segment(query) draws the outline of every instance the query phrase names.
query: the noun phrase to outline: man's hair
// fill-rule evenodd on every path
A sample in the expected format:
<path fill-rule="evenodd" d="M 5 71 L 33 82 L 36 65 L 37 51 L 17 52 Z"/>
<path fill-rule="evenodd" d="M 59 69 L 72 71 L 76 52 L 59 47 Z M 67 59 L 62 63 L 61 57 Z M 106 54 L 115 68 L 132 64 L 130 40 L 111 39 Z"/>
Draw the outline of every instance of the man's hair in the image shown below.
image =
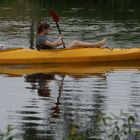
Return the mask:
<path fill-rule="evenodd" d="M 39 24 L 37 28 L 37 34 L 39 34 L 45 29 L 47 29 L 51 26 L 47 23 L 45 22 L 40 24 Z"/>

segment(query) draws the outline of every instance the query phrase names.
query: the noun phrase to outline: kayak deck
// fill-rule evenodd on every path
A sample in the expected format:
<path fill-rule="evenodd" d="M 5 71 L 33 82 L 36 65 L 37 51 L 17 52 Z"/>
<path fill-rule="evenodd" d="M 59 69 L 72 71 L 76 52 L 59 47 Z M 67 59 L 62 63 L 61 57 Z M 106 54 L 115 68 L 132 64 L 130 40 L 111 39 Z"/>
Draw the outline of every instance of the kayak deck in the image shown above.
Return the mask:
<path fill-rule="evenodd" d="M 115 61 L 134 60 L 140 60 L 140 48 L 121 49 L 119 48 L 115 49 L 103 48 L 90 48 L 80 47 L 78 48 L 70 48 L 54 50 L 47 50 L 39 51 L 30 49 L 22 48 L 17 48 L 6 50 L 4 50 L 0 51 L 0 64 L 30 64 L 49 63 L 73 63 L 92 62 Z"/>

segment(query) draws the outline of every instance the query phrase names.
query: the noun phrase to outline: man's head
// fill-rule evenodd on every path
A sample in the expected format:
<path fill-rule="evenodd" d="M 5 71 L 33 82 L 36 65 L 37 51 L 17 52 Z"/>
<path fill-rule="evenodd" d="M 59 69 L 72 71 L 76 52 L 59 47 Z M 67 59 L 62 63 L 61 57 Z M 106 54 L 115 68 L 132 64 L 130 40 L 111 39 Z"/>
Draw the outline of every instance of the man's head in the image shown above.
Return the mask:
<path fill-rule="evenodd" d="M 44 23 L 39 24 L 37 28 L 37 34 L 40 34 L 45 35 L 49 34 L 49 33 L 51 29 L 49 24 L 44 22 Z"/>

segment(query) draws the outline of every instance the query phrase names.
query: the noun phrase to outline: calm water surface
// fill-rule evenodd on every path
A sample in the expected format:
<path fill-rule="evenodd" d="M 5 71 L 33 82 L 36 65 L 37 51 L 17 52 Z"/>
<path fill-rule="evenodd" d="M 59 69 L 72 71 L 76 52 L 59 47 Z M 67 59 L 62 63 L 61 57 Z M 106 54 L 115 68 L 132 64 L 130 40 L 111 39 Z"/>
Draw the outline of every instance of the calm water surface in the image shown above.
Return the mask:
<path fill-rule="evenodd" d="M 25 68 L 25 66 L 0 66 L 0 128 L 4 129 L 9 123 L 15 128 L 15 132 L 18 138 L 22 140 L 43 140 L 50 139 L 59 140 L 66 139 L 72 135 L 73 130 L 77 136 L 81 136 L 86 139 L 93 139 L 93 136 L 99 136 L 98 122 L 98 118 L 101 113 L 109 114 L 112 113 L 118 115 L 121 110 L 131 113 L 137 112 L 140 116 L 140 65 L 137 66 L 133 65 L 125 67 L 104 66 L 104 67 L 99 66 L 97 67 L 92 65 L 82 68 L 76 67 L 72 68 L 67 66 L 63 71 L 64 67 L 56 68 L 53 67 L 52 72 L 48 70 L 48 66 L 38 66 L 28 72 L 22 72 Z M 65 37 L 65 41 L 68 42 L 72 40 L 77 39 L 88 41 L 96 41 L 105 37 L 109 40 L 106 46 L 116 48 L 116 47 L 129 48 L 139 46 L 140 42 L 140 24 L 139 15 L 135 10 L 117 11 L 117 10 L 112 13 L 108 11 L 92 9 L 92 8 L 87 9 L 71 7 L 71 8 L 62 9 L 59 15 L 62 15 L 61 22 L 61 27 Z M 9 47 L 23 47 L 27 48 L 32 47 L 35 41 L 36 25 L 42 19 L 47 19 L 52 25 L 53 32 L 50 36 L 55 37 L 57 30 L 49 17 L 45 18 L 48 14 L 46 8 L 33 5 L 27 3 L 21 8 L 14 5 L 18 4 L 23 5 L 18 1 L 6 5 L 1 3 L 0 10 L 0 43 Z M 33 72 L 37 69 L 40 69 L 36 72 Z"/>

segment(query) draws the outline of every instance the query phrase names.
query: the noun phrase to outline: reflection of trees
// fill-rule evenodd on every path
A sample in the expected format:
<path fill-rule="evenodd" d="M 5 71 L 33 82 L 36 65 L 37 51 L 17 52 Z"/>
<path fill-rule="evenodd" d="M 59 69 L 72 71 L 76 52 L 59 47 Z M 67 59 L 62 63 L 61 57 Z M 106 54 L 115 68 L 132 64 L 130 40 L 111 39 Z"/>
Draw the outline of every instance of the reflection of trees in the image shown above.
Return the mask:
<path fill-rule="evenodd" d="M 101 117 L 103 117 L 105 105 L 105 100 L 106 102 L 105 96 L 102 94 L 105 92 L 106 86 L 106 77 L 102 76 L 103 75 L 98 75 L 97 80 L 93 86 L 88 86 L 87 89 L 89 91 L 82 91 L 82 86 L 79 85 L 77 80 L 77 86 L 75 85 L 76 90 L 77 88 L 79 89 L 76 94 L 79 92 L 79 93 L 83 92 L 84 96 L 84 97 L 86 101 L 85 105 L 83 105 L 82 97 L 74 95 L 74 93 L 68 93 L 73 95 L 71 96 L 76 96 L 71 99 L 73 103 L 74 104 L 67 103 L 67 101 L 66 100 L 65 107 L 65 111 L 66 116 L 64 120 L 68 130 L 69 130 L 69 134 L 68 134 L 72 139 L 72 133 L 74 133 L 73 135 L 78 138 L 80 135 L 81 139 L 83 137 L 87 138 L 92 137 L 99 137 L 101 132 L 100 129 L 100 123 Z M 91 92 L 91 98 L 88 98 L 86 94 L 86 93 Z M 92 105 L 92 108 L 89 106 Z M 86 87 L 86 83 L 85 81 L 85 85 Z M 90 84 L 90 83 L 91 82 L 87 83 Z M 69 117 L 70 115 L 71 117 L 71 118 Z M 76 113 L 73 113 L 74 112 Z M 82 114 L 84 115 L 81 115 Z"/>
<path fill-rule="evenodd" d="M 140 73 L 134 73 L 131 79 L 132 80 L 131 83 L 131 89 L 130 100 L 129 113 L 130 111 L 133 115 L 133 113 L 137 113 L 140 118 L 140 93 L 139 95 L 140 91 Z M 137 129 L 139 127 L 140 129 L 140 122 L 137 127 L 136 125 Z"/>
<path fill-rule="evenodd" d="M 105 103 L 106 99 L 104 98 L 106 98 L 103 94 L 103 92 L 106 92 L 104 91 L 106 88 L 106 77 L 104 76 L 99 76 L 99 79 L 98 79 L 96 84 L 95 85 L 94 89 L 96 90 L 92 91 L 96 93 L 93 96 L 93 102 L 95 103 L 94 106 L 93 116 L 91 118 L 91 123 L 90 121 L 91 126 L 90 127 L 91 131 L 88 130 L 87 134 L 88 133 L 96 137 L 99 137 L 101 132 L 100 131 L 100 123 L 101 119 L 103 116 L 105 107 Z"/>

